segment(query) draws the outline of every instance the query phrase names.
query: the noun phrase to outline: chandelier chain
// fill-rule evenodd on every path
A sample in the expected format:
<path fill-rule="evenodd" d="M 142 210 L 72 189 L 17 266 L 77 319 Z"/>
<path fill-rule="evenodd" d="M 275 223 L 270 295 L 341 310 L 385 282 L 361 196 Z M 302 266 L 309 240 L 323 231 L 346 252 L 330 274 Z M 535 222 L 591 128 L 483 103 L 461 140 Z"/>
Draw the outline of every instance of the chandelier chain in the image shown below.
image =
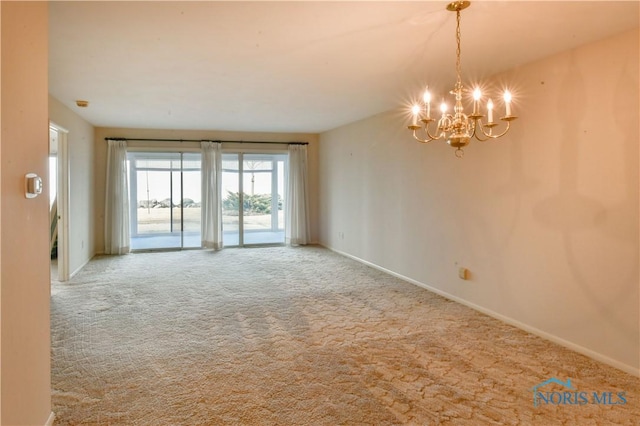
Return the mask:
<path fill-rule="evenodd" d="M 456 40 L 457 44 L 456 53 L 456 64 L 457 82 L 456 87 L 460 89 L 462 85 L 461 78 L 461 32 L 460 27 L 461 15 L 460 10 L 456 10 L 456 20 L 457 24 L 456 29 Z"/>

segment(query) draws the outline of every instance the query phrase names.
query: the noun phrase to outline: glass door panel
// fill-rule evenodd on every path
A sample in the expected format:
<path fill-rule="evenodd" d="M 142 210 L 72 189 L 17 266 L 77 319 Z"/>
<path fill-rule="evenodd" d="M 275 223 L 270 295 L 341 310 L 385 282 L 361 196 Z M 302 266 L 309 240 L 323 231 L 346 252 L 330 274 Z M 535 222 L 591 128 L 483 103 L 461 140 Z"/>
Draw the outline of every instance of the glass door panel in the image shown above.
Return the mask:
<path fill-rule="evenodd" d="M 181 190 L 181 171 L 179 167 L 176 169 L 172 167 L 171 176 L 171 232 L 177 239 L 178 244 L 177 247 L 181 247 L 182 241 L 181 229 L 182 223 Z"/>
<path fill-rule="evenodd" d="M 228 246 L 237 246 L 261 244 L 275 244 L 284 243 L 284 183 L 287 154 L 251 154 L 238 153 L 234 154 L 223 154 L 222 195 L 223 199 L 223 245 Z"/>
<path fill-rule="evenodd" d="M 284 166 L 286 155 L 280 154 L 244 154 L 243 159 L 243 179 L 245 194 L 243 217 L 244 244 L 271 244 L 284 243 L 283 190 Z"/>
<path fill-rule="evenodd" d="M 240 210 L 241 194 L 239 177 L 240 173 L 239 162 L 239 154 L 223 154 L 222 159 L 222 192 L 223 216 L 223 246 L 236 246 L 241 245 L 240 236 Z"/>
<path fill-rule="evenodd" d="M 191 230 L 197 228 L 197 235 L 193 234 L 186 245 L 183 237 L 184 221 L 184 203 L 183 196 L 184 186 L 183 155 L 198 157 L 186 157 L 193 163 L 196 159 L 200 163 L 200 154 L 190 154 L 158 152 L 135 152 L 128 154 L 131 204 L 131 246 L 133 250 L 170 249 L 200 246 L 200 220 L 198 216 L 197 224 L 191 222 L 189 226 Z M 200 165 L 193 167 L 186 172 L 192 181 L 195 175 L 199 182 L 200 176 Z M 198 196 L 190 200 L 194 203 L 201 201 L 198 186 Z M 198 240 L 197 245 L 193 245 L 194 238 Z"/>
<path fill-rule="evenodd" d="M 276 174 L 277 182 L 275 185 L 278 195 L 277 200 L 274 200 L 273 208 L 277 210 L 277 214 L 275 217 L 274 227 L 278 229 L 282 234 L 284 243 L 285 217 L 284 207 L 285 189 L 285 168 L 287 164 L 287 155 L 280 155 L 275 160 L 277 169 Z"/>
<path fill-rule="evenodd" d="M 201 247 L 201 154 L 197 153 L 184 153 L 182 160 L 182 204 L 183 232 L 183 247 L 193 248 L 197 248 Z"/>

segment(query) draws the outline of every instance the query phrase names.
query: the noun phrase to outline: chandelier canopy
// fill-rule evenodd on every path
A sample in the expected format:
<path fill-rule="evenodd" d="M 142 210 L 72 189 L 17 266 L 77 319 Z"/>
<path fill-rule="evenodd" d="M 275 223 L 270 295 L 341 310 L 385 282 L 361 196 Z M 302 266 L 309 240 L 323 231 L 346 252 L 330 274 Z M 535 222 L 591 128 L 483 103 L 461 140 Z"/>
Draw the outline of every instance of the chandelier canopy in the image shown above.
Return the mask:
<path fill-rule="evenodd" d="M 473 91 L 473 109 L 470 115 L 465 114 L 462 102 L 463 94 L 468 92 L 463 86 L 461 76 L 461 42 L 460 19 L 461 11 L 470 6 L 470 1 L 456 1 L 447 5 L 446 10 L 456 12 L 456 83 L 450 92 L 455 98 L 453 113 L 447 113 L 448 107 L 444 99 L 440 105 L 441 116 L 438 120 L 434 135 L 431 124 L 437 121 L 431 114 L 431 103 L 432 97 L 428 87 L 423 96 L 423 105 L 415 104 L 412 108 L 412 124 L 408 126 L 416 140 L 422 143 L 426 143 L 436 140 L 445 140 L 448 144 L 456 149 L 455 153 L 460 159 L 464 154 L 463 149 L 474 137 L 480 141 L 484 141 L 501 137 L 509 131 L 511 121 L 515 120 L 517 117 L 513 115 L 511 106 L 512 96 L 507 89 L 504 94 L 505 115 L 498 118 L 506 124 L 502 131 L 494 134 L 493 132 L 498 123 L 494 121 L 494 103 L 490 97 L 486 102 L 486 116 L 481 111 L 480 103 L 483 97 L 481 90 L 477 86 Z M 421 128 L 425 138 L 419 137 L 418 132 Z M 487 121 L 482 123 L 485 116 Z"/>

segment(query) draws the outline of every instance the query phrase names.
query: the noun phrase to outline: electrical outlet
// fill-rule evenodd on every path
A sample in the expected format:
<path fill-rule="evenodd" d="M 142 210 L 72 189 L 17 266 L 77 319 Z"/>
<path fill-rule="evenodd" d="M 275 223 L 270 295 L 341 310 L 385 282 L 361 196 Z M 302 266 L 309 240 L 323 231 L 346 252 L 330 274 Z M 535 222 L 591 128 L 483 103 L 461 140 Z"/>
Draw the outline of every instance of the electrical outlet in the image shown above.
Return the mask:
<path fill-rule="evenodd" d="M 458 274 L 459 278 L 463 280 L 467 280 L 468 278 L 469 273 L 468 269 L 467 269 L 463 267 L 459 267 L 458 270 Z"/>

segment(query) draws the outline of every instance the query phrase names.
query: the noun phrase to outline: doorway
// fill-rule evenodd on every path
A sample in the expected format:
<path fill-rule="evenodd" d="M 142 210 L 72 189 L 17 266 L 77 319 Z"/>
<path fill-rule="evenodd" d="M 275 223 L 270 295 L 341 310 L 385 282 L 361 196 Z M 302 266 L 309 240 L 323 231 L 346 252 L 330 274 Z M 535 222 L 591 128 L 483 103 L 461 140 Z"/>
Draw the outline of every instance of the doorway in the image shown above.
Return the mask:
<path fill-rule="evenodd" d="M 67 139 L 68 131 L 62 127 L 50 122 L 49 141 L 49 188 L 50 230 L 49 234 L 51 261 L 51 280 L 67 281 L 69 277 L 69 198 L 69 172 Z"/>
<path fill-rule="evenodd" d="M 239 246 L 269 244 L 284 244 L 285 238 L 284 198 L 287 158 L 287 154 L 239 153 L 222 154 L 223 242 L 224 246 Z"/>

